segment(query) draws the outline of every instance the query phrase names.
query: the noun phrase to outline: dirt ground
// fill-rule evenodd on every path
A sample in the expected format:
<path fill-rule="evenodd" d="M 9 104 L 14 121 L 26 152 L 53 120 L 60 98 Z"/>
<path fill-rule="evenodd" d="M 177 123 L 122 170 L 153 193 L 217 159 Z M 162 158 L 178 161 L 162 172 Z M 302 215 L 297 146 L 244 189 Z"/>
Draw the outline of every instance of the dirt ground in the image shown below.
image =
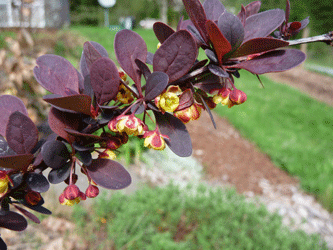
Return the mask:
<path fill-rule="evenodd" d="M 262 190 L 259 186 L 259 181 L 263 178 L 267 179 L 271 184 L 297 184 L 298 182 L 296 178 L 290 176 L 284 171 L 276 167 L 270 160 L 269 156 L 261 152 L 254 144 L 243 138 L 237 130 L 225 119 L 221 118 L 216 115 L 214 117 L 218 127 L 215 131 L 212 125 L 209 116 L 205 112 L 199 120 L 188 124 L 187 127 L 191 135 L 193 144 L 194 156 L 202 162 L 207 175 L 207 179 L 214 181 L 222 181 L 232 185 L 241 193 L 251 191 L 256 194 L 261 194 Z M 308 71 L 300 67 L 286 72 L 270 74 L 268 76 L 275 81 L 287 84 L 305 93 L 318 100 L 333 106 L 333 78 Z M 211 129 L 207 133 L 207 127 Z"/>

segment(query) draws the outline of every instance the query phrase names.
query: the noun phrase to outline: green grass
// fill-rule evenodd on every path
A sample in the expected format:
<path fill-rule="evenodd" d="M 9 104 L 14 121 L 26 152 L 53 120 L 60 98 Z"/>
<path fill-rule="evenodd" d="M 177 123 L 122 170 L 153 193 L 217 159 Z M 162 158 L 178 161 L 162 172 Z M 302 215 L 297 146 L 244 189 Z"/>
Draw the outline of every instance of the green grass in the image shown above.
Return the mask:
<path fill-rule="evenodd" d="M 276 83 L 264 77 L 261 78 L 266 88 L 261 88 L 255 76 L 247 72 L 241 72 L 241 78 L 236 80 L 236 86 L 248 95 L 248 100 L 243 104 L 229 109 L 219 105 L 216 110 L 219 115 L 227 117 L 245 136 L 257 144 L 263 152 L 267 153 L 275 164 L 293 175 L 298 177 L 304 190 L 313 193 L 328 208 L 333 209 L 333 108 L 325 104 L 321 103 L 294 89 L 286 85 Z"/>
<path fill-rule="evenodd" d="M 110 197 L 104 196 L 96 198 L 96 202 L 92 205 L 92 209 L 85 209 L 80 206 L 75 206 L 72 218 L 76 224 L 78 232 L 83 236 L 90 249 L 166 249 L 170 250 L 175 249 L 206 249 L 277 249 L 281 250 L 286 249 L 328 249 L 322 244 L 319 235 L 308 235 L 301 231 L 291 232 L 287 227 L 283 226 L 281 217 L 276 214 L 270 214 L 265 207 L 246 202 L 243 196 L 238 195 L 235 190 L 209 189 L 203 186 L 196 188 L 187 187 L 184 191 L 172 185 L 162 188 L 152 188 L 146 187 L 129 196 L 116 192 Z"/>

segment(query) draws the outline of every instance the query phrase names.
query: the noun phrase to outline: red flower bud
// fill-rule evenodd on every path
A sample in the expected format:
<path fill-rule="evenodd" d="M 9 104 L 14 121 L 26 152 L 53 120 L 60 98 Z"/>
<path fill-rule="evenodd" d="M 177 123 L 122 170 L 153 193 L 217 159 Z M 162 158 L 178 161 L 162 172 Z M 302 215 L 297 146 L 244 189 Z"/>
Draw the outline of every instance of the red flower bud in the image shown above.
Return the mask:
<path fill-rule="evenodd" d="M 229 97 L 233 105 L 238 105 L 244 103 L 247 99 L 247 95 L 242 91 L 237 89 L 233 89 L 235 90 L 232 90 Z"/>
<path fill-rule="evenodd" d="M 64 197 L 68 200 L 73 200 L 78 197 L 80 196 L 80 191 L 78 187 L 76 185 L 72 184 L 72 185 L 67 186 L 65 190 L 64 191 Z"/>
<path fill-rule="evenodd" d="M 99 192 L 99 188 L 97 186 L 93 185 L 90 184 L 87 189 L 86 188 L 85 195 L 89 198 L 94 198 L 94 197 L 98 196 Z"/>

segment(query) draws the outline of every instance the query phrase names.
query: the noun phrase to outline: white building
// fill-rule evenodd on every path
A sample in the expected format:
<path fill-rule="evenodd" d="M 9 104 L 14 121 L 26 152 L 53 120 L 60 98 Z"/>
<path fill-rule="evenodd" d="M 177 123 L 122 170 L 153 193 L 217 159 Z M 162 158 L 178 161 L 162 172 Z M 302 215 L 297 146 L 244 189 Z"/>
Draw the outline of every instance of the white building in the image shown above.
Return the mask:
<path fill-rule="evenodd" d="M 6 28 L 19 27 L 44 28 L 50 27 L 59 28 L 64 25 L 69 24 L 69 7 L 68 0 L 0 0 L 0 27 Z"/>

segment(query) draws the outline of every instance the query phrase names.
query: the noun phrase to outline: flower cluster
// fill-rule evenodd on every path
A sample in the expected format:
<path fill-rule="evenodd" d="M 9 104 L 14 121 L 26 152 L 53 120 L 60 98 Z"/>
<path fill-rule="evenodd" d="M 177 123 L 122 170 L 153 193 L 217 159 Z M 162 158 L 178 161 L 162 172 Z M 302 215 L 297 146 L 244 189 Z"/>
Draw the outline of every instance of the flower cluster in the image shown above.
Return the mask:
<path fill-rule="evenodd" d="M 15 97 L 6 95 L 0 96 L 0 106 L 3 112 L 0 121 L 0 176 L 0 201 L 1 205 L 0 226 L 13 230 L 24 230 L 27 225 L 26 219 L 16 212 L 12 212 L 9 208 L 14 207 L 25 216 L 39 224 L 38 218 L 26 210 L 22 206 L 41 213 L 51 214 L 43 205 L 42 193 L 48 191 L 49 185 L 64 182 L 68 185 L 58 199 L 61 204 L 72 206 L 83 200 L 96 197 L 99 193 L 99 187 L 115 190 L 125 188 L 131 184 L 131 177 L 125 168 L 116 161 L 117 152 L 132 137 L 142 138 L 144 147 L 161 150 L 167 146 L 176 154 L 182 157 L 190 156 L 192 152 L 191 140 L 185 124 L 198 119 L 203 111 L 208 112 L 215 127 L 211 110 L 221 104 L 230 107 L 244 103 L 248 97 L 244 92 L 236 88 L 234 78 L 239 78 L 241 69 L 257 75 L 291 69 L 304 61 L 305 57 L 304 53 L 295 49 L 283 49 L 291 44 L 287 40 L 307 25 L 308 19 L 298 22 L 289 23 L 289 1 L 286 12 L 280 9 L 259 12 L 261 2 L 255 1 L 242 8 L 237 16 L 228 12 L 219 0 L 207 0 L 202 4 L 197 0 L 183 0 L 190 20 L 180 20 L 176 30 L 161 22 L 155 23 L 153 29 L 160 43 L 155 54 L 149 53 L 145 41 L 136 33 L 129 30 L 121 30 L 115 35 L 114 48 L 119 67 L 108 56 L 108 52 L 99 44 L 93 41 L 84 43 L 79 72 L 66 59 L 55 55 L 42 55 L 37 60 L 34 75 L 39 84 L 52 94 L 45 96 L 44 100 L 52 105 L 48 117 L 48 123 L 53 133 L 45 138 L 39 138 L 37 128 L 30 118 L 22 101 Z M 87 177 L 87 187 L 85 193 L 76 185 L 78 169 Z M 205 51 L 207 59 L 198 61 L 199 48 Z M 43 171 L 51 169 L 46 179 Z M 152 71 L 147 65 L 152 65 Z"/>

